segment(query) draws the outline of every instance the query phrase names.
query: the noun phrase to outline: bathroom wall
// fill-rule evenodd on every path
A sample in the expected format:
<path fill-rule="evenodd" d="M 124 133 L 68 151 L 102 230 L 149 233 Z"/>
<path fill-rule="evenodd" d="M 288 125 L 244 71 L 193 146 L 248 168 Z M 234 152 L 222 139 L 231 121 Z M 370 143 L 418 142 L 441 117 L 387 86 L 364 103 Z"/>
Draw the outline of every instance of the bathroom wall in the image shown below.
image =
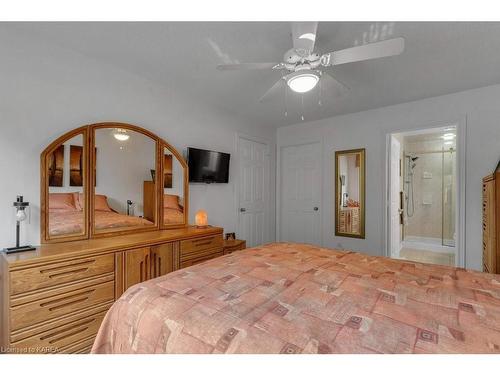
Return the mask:
<path fill-rule="evenodd" d="M 423 153 L 421 152 L 439 151 L 443 141 L 419 141 L 417 142 L 405 142 L 405 149 L 406 153 L 414 153 L 420 158 L 415 161 L 416 166 L 413 170 L 413 190 L 414 212 L 412 216 L 406 215 L 407 220 L 404 230 L 405 238 L 411 237 L 428 238 L 441 240 L 442 234 L 442 153 Z M 410 196 L 411 184 L 407 184 L 406 195 Z M 409 214 L 411 204 L 408 200 L 406 213 Z M 405 174 L 409 172 L 407 162 L 405 162 Z"/>
<path fill-rule="evenodd" d="M 412 153 L 419 157 L 415 162 L 416 166 L 413 171 L 414 216 L 408 216 L 404 229 L 405 238 L 417 237 L 423 239 L 430 239 L 440 241 L 444 238 L 451 241 L 454 239 L 454 235 L 456 184 L 456 153 L 429 153 L 442 150 L 443 141 L 439 140 L 427 141 L 405 142 L 404 148 L 406 153 Z"/>

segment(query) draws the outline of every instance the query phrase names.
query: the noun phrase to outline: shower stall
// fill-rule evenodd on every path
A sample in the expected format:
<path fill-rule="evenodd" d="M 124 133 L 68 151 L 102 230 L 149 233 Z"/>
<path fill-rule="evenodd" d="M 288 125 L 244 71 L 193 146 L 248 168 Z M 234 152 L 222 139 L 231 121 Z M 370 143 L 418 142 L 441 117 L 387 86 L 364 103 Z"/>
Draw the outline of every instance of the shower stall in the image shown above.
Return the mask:
<path fill-rule="evenodd" d="M 455 254 L 456 229 L 456 178 L 457 174 L 456 151 L 453 146 L 449 147 L 444 146 L 442 141 L 413 140 L 409 139 L 405 142 L 402 173 L 403 186 L 403 216 L 402 247 L 405 248 L 425 250 L 434 252 Z"/>

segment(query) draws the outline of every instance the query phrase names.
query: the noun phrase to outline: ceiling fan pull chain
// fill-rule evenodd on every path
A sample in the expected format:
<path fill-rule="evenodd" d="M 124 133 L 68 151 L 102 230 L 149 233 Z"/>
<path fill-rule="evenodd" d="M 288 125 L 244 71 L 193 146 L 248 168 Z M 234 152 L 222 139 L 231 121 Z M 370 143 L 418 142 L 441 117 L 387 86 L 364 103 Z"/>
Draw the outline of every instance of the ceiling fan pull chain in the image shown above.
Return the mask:
<path fill-rule="evenodd" d="M 304 121 L 304 114 L 303 116 L 304 110 L 304 95 L 301 95 L 302 108 L 300 109 L 302 109 L 301 120 Z"/>
<path fill-rule="evenodd" d="M 287 107 L 287 94 L 288 90 L 286 85 L 283 86 L 285 91 L 284 100 L 284 107 L 285 111 L 284 114 L 286 118 L 288 116 Z"/>
<path fill-rule="evenodd" d="M 323 91 L 322 93 L 322 81 L 320 78 L 319 83 L 319 88 L 318 92 L 319 96 L 318 102 L 318 106 L 322 106 L 322 102 L 321 100 Z"/>

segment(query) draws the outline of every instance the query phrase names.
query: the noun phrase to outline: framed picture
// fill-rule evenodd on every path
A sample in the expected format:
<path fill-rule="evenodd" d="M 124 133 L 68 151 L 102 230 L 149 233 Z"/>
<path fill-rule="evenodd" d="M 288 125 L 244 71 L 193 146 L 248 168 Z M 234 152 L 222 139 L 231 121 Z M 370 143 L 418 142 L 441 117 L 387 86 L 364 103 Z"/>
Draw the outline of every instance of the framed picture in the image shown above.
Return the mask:
<path fill-rule="evenodd" d="M 164 188 L 172 188 L 173 184 L 173 175 L 172 160 L 172 156 L 171 154 L 167 154 L 163 156 L 165 157 L 164 161 L 164 175 L 165 173 L 164 180 Z"/>
<path fill-rule="evenodd" d="M 227 240 L 236 240 L 235 232 L 229 232 L 231 233 L 226 233 L 225 238 Z"/>
<path fill-rule="evenodd" d="M 61 145 L 55 149 L 48 157 L 48 171 L 49 187 L 63 187 L 64 169 L 64 145 Z"/>
<path fill-rule="evenodd" d="M 82 167 L 83 159 L 83 147 L 81 146 L 70 145 L 70 186 L 79 187 L 83 186 L 83 165 Z"/>
<path fill-rule="evenodd" d="M 70 145 L 70 163 L 69 167 L 70 175 L 70 180 L 69 185 L 73 187 L 83 187 L 83 178 L 84 174 L 83 165 L 83 147 L 75 145 Z M 94 160 L 98 160 L 96 158 L 96 149 L 94 149 Z M 96 179 L 94 182 L 94 186 L 96 186 Z M 94 177 L 96 174 L 94 171 Z"/>

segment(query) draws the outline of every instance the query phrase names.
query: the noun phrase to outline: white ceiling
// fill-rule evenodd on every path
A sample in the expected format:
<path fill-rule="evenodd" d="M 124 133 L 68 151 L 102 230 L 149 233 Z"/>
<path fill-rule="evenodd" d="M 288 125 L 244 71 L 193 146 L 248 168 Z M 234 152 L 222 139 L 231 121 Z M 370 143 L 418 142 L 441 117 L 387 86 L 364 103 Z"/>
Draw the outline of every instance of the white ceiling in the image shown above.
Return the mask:
<path fill-rule="evenodd" d="M 318 89 L 306 94 L 302 105 L 300 96 L 289 91 L 286 107 L 289 116 L 284 116 L 285 106 L 284 94 L 269 102 L 259 104 L 258 99 L 280 78 L 280 71 L 231 71 L 221 72 L 215 69 L 217 64 L 227 62 L 280 62 L 284 53 L 291 47 L 291 28 L 289 23 L 210 22 L 176 23 L 171 22 L 151 23 L 136 22 L 128 23 L 101 23 L 2 23 L 0 29 L 26 33 L 117 66 L 181 92 L 189 98 L 247 118 L 256 123 L 274 127 L 300 122 L 302 113 L 307 121 L 354 112 L 500 83 L 500 23 L 396 23 L 322 22 L 318 26 L 317 51 L 326 52 L 345 48 L 368 41 L 403 36 L 406 40 L 406 50 L 402 55 L 383 59 L 348 64 L 328 69 L 351 88 L 345 93 L 331 92 L 322 94 L 322 106 L 318 105 Z"/>

